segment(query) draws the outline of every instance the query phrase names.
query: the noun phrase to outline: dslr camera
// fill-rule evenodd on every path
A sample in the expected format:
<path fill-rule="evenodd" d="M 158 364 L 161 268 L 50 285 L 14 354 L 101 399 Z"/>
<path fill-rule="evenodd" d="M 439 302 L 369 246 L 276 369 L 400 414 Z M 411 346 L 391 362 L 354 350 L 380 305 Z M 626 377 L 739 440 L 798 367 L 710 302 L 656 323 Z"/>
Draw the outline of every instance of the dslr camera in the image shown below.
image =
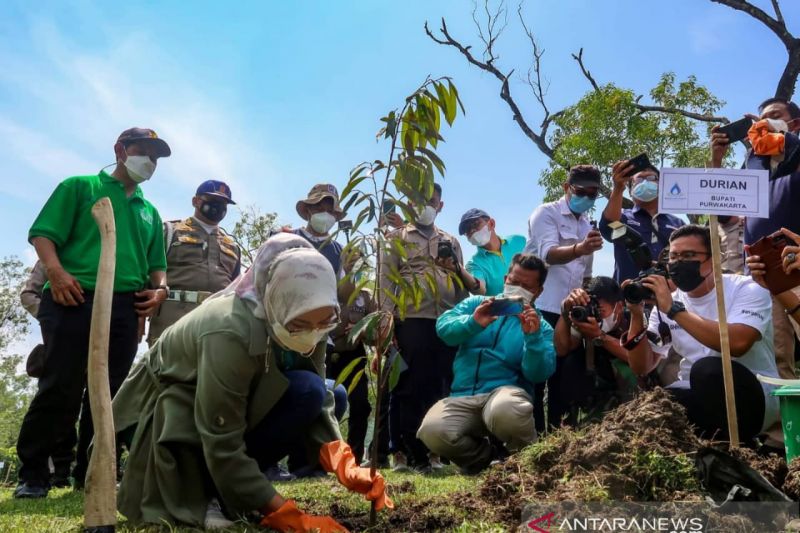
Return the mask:
<path fill-rule="evenodd" d="M 623 295 L 626 301 L 637 305 L 644 300 L 654 298 L 653 292 L 642 285 L 642 280 L 651 275 L 658 275 L 668 279 L 669 275 L 664 263 L 654 263 L 650 249 L 637 231 L 623 223 L 616 221 L 608 224 L 613 230 L 611 238 L 613 243 L 621 242 L 624 246 L 635 264 L 640 270 L 639 275 L 623 288 Z"/>
<path fill-rule="evenodd" d="M 438 242 L 437 251 L 437 257 L 440 259 L 444 259 L 451 258 L 455 259 L 455 255 L 453 245 L 451 241 L 447 240 L 442 240 Z"/>
<path fill-rule="evenodd" d="M 655 298 L 653 291 L 649 289 L 642 284 L 643 279 L 651 275 L 657 275 L 669 279 L 669 275 L 666 267 L 662 264 L 656 264 L 656 265 L 639 273 L 639 275 L 623 288 L 623 296 L 626 301 L 633 304 L 639 304 L 644 300 Z"/>
<path fill-rule="evenodd" d="M 594 295 L 590 294 L 590 304 L 583 306 L 573 306 L 569 312 L 570 319 L 574 322 L 588 322 L 589 317 L 593 317 L 598 323 L 602 320 L 600 316 L 600 312 L 597 299 Z"/>

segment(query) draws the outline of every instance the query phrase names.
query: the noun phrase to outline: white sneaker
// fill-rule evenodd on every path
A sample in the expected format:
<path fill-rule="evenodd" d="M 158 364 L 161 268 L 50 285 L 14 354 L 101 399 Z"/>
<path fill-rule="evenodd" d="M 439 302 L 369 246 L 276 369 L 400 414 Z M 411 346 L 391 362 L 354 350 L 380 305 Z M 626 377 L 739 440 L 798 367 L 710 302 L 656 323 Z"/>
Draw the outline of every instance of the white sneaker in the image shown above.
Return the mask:
<path fill-rule="evenodd" d="M 216 498 L 214 498 L 209 502 L 205 516 L 204 525 L 206 530 L 223 529 L 233 526 L 234 522 L 226 518 L 222 512 L 220 504 Z"/>
<path fill-rule="evenodd" d="M 392 470 L 395 472 L 407 472 L 412 471 L 408 464 L 407 459 L 402 452 L 398 452 L 394 454 L 393 459 L 394 464 Z"/>
<path fill-rule="evenodd" d="M 437 471 L 443 469 L 445 465 L 441 461 L 439 455 L 432 453 L 428 454 L 430 466 L 432 470 Z"/>

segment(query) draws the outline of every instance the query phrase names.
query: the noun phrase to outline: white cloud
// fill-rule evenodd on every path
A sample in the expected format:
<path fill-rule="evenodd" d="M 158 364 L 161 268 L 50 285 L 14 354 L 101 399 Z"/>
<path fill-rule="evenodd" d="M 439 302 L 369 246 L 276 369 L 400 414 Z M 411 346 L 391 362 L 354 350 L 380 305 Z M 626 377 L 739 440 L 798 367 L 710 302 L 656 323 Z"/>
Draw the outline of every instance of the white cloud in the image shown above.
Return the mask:
<path fill-rule="evenodd" d="M 152 184 L 145 185 L 146 194 L 166 216 L 186 216 L 190 198 L 199 182 L 209 178 L 223 179 L 228 182 L 237 198 L 256 204 L 269 191 L 271 205 L 287 203 L 278 184 L 252 179 L 256 170 L 263 176 L 276 174 L 261 141 L 257 146 L 250 139 L 257 138 L 233 100 L 216 101 L 213 96 L 194 87 L 152 36 L 145 33 L 107 35 L 107 46 L 87 48 L 74 40 L 52 20 L 36 19 L 29 22 L 30 42 L 25 42 L 25 55 L 1 51 L 0 89 L 10 90 L 24 104 L 0 117 L 0 137 L 7 139 L 0 149 L 0 176 L 27 175 L 30 181 L 24 187 L 3 178 L 0 190 L 35 204 L 39 203 L 58 181 L 69 175 L 92 172 L 113 161 L 112 144 L 121 130 L 133 126 L 151 127 L 170 144 L 174 155 L 160 163 Z"/>

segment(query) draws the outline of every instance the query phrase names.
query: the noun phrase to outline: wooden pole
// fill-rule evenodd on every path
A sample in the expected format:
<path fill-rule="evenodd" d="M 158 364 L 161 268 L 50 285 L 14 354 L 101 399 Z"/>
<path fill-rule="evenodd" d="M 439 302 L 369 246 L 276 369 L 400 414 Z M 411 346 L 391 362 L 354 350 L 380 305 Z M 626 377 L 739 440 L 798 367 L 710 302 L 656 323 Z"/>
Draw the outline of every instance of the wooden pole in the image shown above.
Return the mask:
<path fill-rule="evenodd" d="M 116 523 L 116 451 L 108 366 L 110 326 L 115 272 L 116 240 L 115 221 L 112 205 L 108 196 L 98 200 L 92 207 L 92 215 L 98 225 L 101 241 L 101 250 L 93 302 L 89 346 L 88 385 L 91 413 L 94 430 L 94 442 L 85 481 L 84 522 L 85 532 L 98 533 L 114 532 Z"/>
<path fill-rule="evenodd" d="M 721 261 L 721 249 L 718 230 L 718 221 L 716 215 L 710 215 L 711 246 L 718 314 L 718 320 L 720 331 L 720 340 L 728 427 L 731 448 L 739 448 L 738 422 L 737 418 L 730 348 L 729 332 L 726 313 Z"/>

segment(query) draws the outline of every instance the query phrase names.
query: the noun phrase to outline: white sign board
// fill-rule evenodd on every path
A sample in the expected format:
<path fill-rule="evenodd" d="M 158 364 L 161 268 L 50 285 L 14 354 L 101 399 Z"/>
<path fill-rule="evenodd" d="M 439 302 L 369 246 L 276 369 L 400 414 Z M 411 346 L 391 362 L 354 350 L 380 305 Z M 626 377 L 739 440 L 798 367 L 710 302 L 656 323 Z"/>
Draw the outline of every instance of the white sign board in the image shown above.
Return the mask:
<path fill-rule="evenodd" d="M 729 215 L 758 218 L 769 218 L 769 176 L 767 170 L 731 169 L 665 168 L 660 172 L 658 213 L 685 214 Z"/>

